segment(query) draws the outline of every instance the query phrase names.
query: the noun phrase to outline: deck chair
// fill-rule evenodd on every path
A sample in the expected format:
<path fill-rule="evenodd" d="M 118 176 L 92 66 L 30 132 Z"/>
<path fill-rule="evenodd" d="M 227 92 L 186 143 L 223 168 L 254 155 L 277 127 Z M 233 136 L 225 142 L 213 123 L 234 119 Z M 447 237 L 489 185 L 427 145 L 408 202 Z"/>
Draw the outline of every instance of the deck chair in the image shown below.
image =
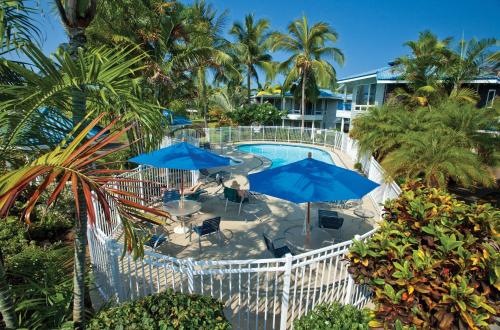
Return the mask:
<path fill-rule="evenodd" d="M 238 215 L 240 215 L 243 202 L 244 203 L 246 203 L 250 200 L 246 196 L 242 198 L 238 192 L 238 190 L 233 188 L 228 187 L 224 187 L 224 192 L 223 190 L 224 197 L 226 201 L 225 206 L 225 212 L 227 212 L 227 208 L 228 202 L 238 203 L 239 205 L 238 211 Z"/>
<path fill-rule="evenodd" d="M 287 245 L 284 245 L 280 247 L 276 248 L 274 244 L 274 242 L 280 240 L 280 239 L 271 240 L 267 235 L 263 233 L 263 237 L 266 245 L 267 250 L 276 258 L 281 258 L 287 254 L 291 254 L 294 255 Z"/>
<path fill-rule="evenodd" d="M 163 203 L 165 204 L 171 201 L 178 200 L 180 200 L 181 195 L 180 195 L 179 191 L 174 189 L 175 190 L 165 190 L 163 194 Z"/>
<path fill-rule="evenodd" d="M 319 209 L 318 212 L 318 227 L 322 228 L 329 229 L 337 230 L 341 238 L 341 228 L 343 224 L 344 220 L 344 218 L 340 217 L 337 211 L 323 210 Z"/>
<path fill-rule="evenodd" d="M 209 219 L 205 220 L 204 220 L 200 226 L 196 226 L 192 228 L 192 231 L 198 235 L 199 250 L 201 254 L 202 249 L 201 244 L 201 238 L 209 236 L 213 234 L 218 234 L 219 242 L 221 239 L 221 235 L 220 226 L 221 218 L 220 216 Z"/>

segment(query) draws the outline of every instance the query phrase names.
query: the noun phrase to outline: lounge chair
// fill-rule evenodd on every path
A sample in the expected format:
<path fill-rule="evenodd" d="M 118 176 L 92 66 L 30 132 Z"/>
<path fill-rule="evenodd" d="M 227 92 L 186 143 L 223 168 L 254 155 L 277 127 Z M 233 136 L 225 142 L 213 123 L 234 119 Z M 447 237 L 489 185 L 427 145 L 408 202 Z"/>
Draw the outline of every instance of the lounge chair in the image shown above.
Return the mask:
<path fill-rule="evenodd" d="M 241 197 L 237 189 L 232 188 L 228 187 L 224 187 L 224 191 L 223 193 L 226 200 L 225 207 L 225 212 L 227 212 L 227 208 L 228 202 L 239 203 L 238 216 L 241 212 L 242 204 L 247 202 L 249 201 L 248 197 Z"/>
<path fill-rule="evenodd" d="M 343 224 L 344 220 L 344 218 L 340 217 L 338 213 L 339 212 L 327 210 L 320 210 L 322 209 L 318 210 L 318 226 L 321 228 L 329 229 L 333 229 L 338 231 L 341 238 L 341 228 Z"/>
<path fill-rule="evenodd" d="M 217 233 L 218 235 L 219 240 L 221 239 L 220 228 L 221 217 L 220 216 L 209 219 L 205 220 L 204 220 L 200 226 L 196 226 L 192 228 L 192 231 L 198 235 L 199 249 L 201 254 L 201 238 L 204 237 Z"/>
<path fill-rule="evenodd" d="M 154 225 L 150 223 L 145 223 L 145 228 L 146 226 L 149 230 L 154 232 L 148 240 L 144 242 L 144 245 L 149 247 L 153 249 L 155 252 L 157 248 L 163 244 L 168 241 L 167 237 L 165 233 L 158 233 L 158 226 Z M 141 235 L 145 235 L 146 233 L 141 231 Z"/>
<path fill-rule="evenodd" d="M 196 201 L 200 198 L 201 194 L 208 192 L 204 189 L 201 189 L 201 188 L 203 184 L 202 182 L 198 182 L 198 183 L 194 185 L 194 186 L 184 190 L 184 195 L 186 200 L 192 200 Z"/>
<path fill-rule="evenodd" d="M 276 258 L 281 258 L 287 254 L 290 254 L 294 255 L 287 245 L 284 245 L 280 247 L 276 248 L 274 244 L 275 241 L 282 240 L 280 239 L 275 239 L 274 241 L 269 238 L 266 234 L 262 234 L 266 245 L 267 250 Z"/>

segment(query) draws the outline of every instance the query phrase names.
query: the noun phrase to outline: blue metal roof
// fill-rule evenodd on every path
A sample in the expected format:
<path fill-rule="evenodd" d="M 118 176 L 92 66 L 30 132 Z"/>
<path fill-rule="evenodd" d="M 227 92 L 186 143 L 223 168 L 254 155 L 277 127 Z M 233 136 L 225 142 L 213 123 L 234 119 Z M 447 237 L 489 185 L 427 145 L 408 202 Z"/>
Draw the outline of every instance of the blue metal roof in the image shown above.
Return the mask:
<path fill-rule="evenodd" d="M 401 66 L 387 66 L 362 73 L 345 77 L 339 80 L 338 82 L 341 83 L 346 80 L 356 79 L 357 78 L 362 79 L 367 78 L 374 75 L 377 80 L 391 80 L 395 81 L 398 80 L 402 80 L 402 76 L 403 72 Z M 500 77 L 493 75 L 482 75 L 476 77 L 470 80 L 496 80 L 500 83 Z"/>
<path fill-rule="evenodd" d="M 322 98 L 328 98 L 339 99 L 343 100 L 344 98 L 344 94 L 340 93 L 335 93 L 330 90 L 326 89 L 321 89 L 320 87 L 319 92 L 320 90 L 319 97 Z M 289 97 L 293 96 L 293 93 L 289 92 L 285 92 L 283 96 L 289 96 Z M 281 96 L 279 95 L 281 94 L 277 93 L 276 94 L 268 95 L 264 95 L 261 97 L 277 96 Z M 349 93 L 346 97 L 347 100 L 352 100 L 352 95 Z M 255 94 L 254 97 L 256 97 Z"/>

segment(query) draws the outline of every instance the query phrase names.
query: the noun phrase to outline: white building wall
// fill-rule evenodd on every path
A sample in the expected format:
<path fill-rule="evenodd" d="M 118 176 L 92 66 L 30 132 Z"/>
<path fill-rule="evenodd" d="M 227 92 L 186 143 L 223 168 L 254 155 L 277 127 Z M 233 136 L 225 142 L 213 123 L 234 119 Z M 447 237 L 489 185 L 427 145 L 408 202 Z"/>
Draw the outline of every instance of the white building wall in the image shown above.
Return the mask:
<path fill-rule="evenodd" d="M 326 104 L 326 110 L 324 114 L 323 121 L 323 128 L 333 128 L 335 127 L 335 123 L 337 107 L 337 100 L 333 100 L 327 99 L 329 100 L 325 100 Z"/>

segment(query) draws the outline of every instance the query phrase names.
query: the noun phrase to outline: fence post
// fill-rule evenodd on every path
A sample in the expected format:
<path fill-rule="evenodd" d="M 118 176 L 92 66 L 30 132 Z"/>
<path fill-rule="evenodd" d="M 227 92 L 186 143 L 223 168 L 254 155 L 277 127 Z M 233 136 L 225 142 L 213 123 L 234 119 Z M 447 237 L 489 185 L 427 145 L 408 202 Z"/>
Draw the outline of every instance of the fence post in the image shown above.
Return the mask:
<path fill-rule="evenodd" d="M 241 142 L 241 126 L 238 126 L 238 142 Z"/>
<path fill-rule="evenodd" d="M 290 141 L 290 127 L 287 127 L 287 138 L 289 144 Z"/>
<path fill-rule="evenodd" d="M 350 273 L 348 273 L 348 281 L 346 290 L 346 294 L 344 300 L 344 305 L 346 305 L 350 304 L 352 300 L 351 297 L 353 291 L 354 285 L 355 284 L 353 279 Z M 356 240 L 360 240 L 360 235 L 355 235 L 354 238 Z"/>
<path fill-rule="evenodd" d="M 188 258 L 187 261 L 187 267 L 188 287 L 189 293 L 194 293 L 194 282 L 193 267 L 192 262 L 193 264 L 193 260 L 192 258 Z"/>
<path fill-rule="evenodd" d="M 123 292 L 122 282 L 120 278 L 120 273 L 119 269 L 118 258 L 115 254 L 115 243 L 113 239 L 106 239 L 106 249 L 111 275 L 111 283 L 113 290 L 116 295 L 117 303 L 121 303 L 125 300 L 125 296 Z"/>
<path fill-rule="evenodd" d="M 253 126 L 250 126 L 250 141 L 253 141 Z"/>
<path fill-rule="evenodd" d="M 229 130 L 228 143 L 229 143 L 233 142 L 230 140 L 232 139 L 231 136 L 231 126 L 229 126 Z"/>
<path fill-rule="evenodd" d="M 288 310 L 290 294 L 290 287 L 292 267 L 292 255 L 289 253 L 285 255 L 285 267 L 283 283 L 282 301 L 281 306 L 281 310 L 280 329 L 287 329 Z"/>

